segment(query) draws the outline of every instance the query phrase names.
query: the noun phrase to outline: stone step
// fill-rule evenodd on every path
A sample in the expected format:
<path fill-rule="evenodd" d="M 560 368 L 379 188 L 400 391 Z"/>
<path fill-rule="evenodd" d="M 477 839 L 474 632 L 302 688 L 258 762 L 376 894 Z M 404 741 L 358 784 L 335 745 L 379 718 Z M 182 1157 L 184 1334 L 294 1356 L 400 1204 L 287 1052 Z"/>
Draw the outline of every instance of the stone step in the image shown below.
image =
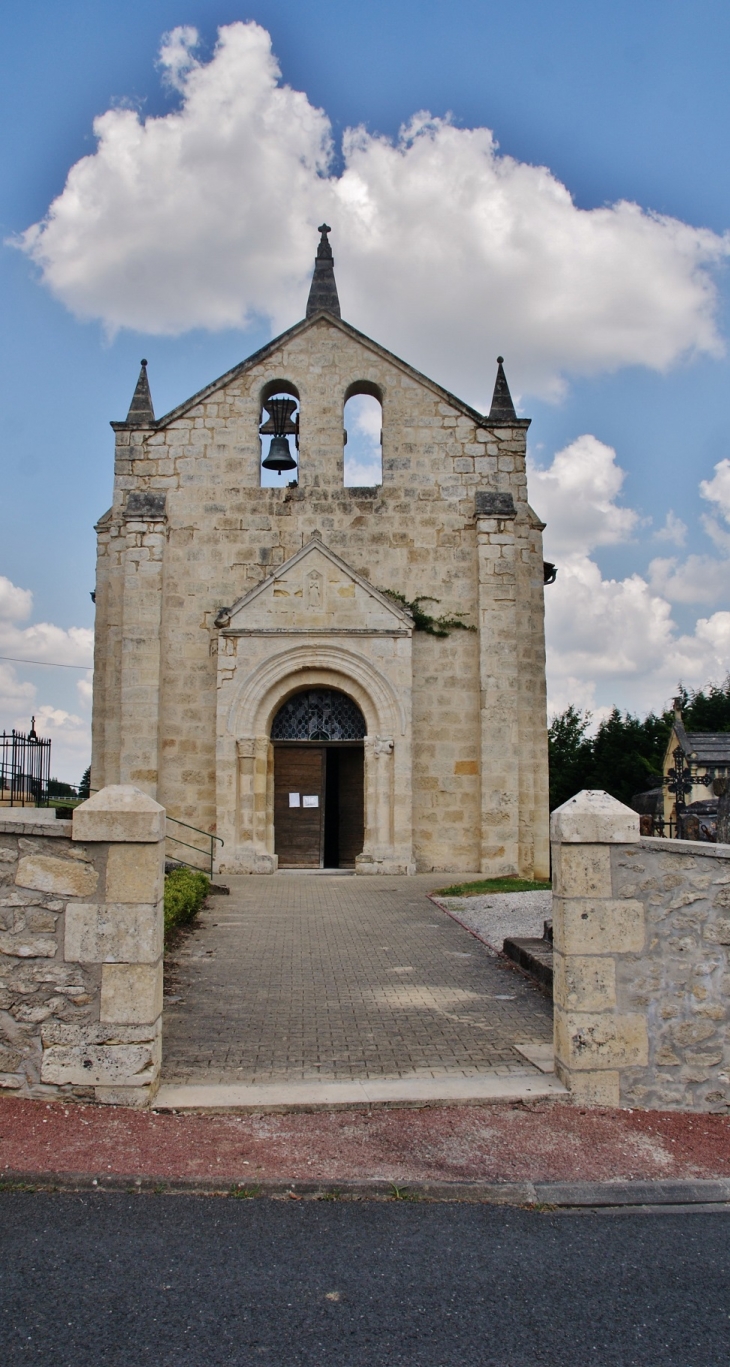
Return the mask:
<path fill-rule="evenodd" d="M 546 994 L 552 998 L 553 992 L 553 946 L 550 940 L 543 938 L 507 938 L 503 944 L 503 953 L 535 981 Z"/>

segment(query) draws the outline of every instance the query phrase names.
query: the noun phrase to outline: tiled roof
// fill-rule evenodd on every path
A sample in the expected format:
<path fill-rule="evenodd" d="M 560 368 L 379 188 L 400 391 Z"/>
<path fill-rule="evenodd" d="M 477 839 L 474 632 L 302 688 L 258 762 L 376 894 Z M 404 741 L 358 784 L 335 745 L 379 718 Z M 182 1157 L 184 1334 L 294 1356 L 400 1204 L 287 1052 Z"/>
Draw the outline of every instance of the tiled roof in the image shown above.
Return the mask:
<path fill-rule="evenodd" d="M 715 764 L 730 765 L 730 732 L 718 733 L 698 733 L 686 733 L 690 751 L 696 755 L 696 761 L 705 764 Z"/>

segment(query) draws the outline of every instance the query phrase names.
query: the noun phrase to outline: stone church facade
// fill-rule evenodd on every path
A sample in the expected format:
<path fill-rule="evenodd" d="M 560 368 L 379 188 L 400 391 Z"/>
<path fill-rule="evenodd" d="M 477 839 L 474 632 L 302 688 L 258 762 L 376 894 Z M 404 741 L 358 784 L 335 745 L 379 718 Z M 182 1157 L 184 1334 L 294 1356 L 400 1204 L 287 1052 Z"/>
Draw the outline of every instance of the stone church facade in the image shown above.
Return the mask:
<path fill-rule="evenodd" d="M 305 319 L 161 419 L 155 419 L 144 362 L 128 417 L 113 424 L 116 440 L 113 506 L 98 523 L 92 787 L 131 782 L 155 797 L 178 819 L 218 835 L 221 872 L 272 872 L 278 867 L 354 867 L 359 874 L 441 870 L 544 876 L 549 868 L 542 524 L 528 504 L 525 459 L 527 420 L 517 419 L 500 360 L 491 412 L 482 415 L 345 322 L 340 315 L 328 230 L 323 227 Z M 382 485 L 345 488 L 343 410 L 348 398 L 371 394 L 382 404 Z M 283 450 L 297 448 L 298 468 L 275 489 L 261 486 L 262 425 Z M 294 401 L 272 409 L 266 402 L 282 394 Z M 429 613 L 447 623 L 436 636 Z"/>

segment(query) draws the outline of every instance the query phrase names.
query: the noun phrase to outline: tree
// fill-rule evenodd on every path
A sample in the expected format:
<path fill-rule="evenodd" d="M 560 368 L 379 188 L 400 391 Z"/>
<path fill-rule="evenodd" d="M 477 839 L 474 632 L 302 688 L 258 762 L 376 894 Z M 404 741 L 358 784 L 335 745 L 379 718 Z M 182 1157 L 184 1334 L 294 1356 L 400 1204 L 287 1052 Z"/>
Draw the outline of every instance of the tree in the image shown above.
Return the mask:
<path fill-rule="evenodd" d="M 554 718 L 549 728 L 550 809 L 553 810 L 588 785 L 584 780 L 589 770 L 592 757 L 592 740 L 585 735 L 590 723 L 591 713 L 579 711 L 571 704 L 560 716 Z"/>
<path fill-rule="evenodd" d="M 629 713 L 622 714 L 617 707 L 600 723 L 593 736 L 587 735 L 591 719 L 590 711 L 580 712 L 571 706 L 551 723 L 549 730 L 550 796 L 551 811 L 583 788 L 603 790 L 628 805 L 634 794 L 661 784 L 663 760 L 674 717 L 673 711 L 660 717 L 651 712 L 643 721 Z"/>
<path fill-rule="evenodd" d="M 48 781 L 48 797 L 75 797 L 75 790 L 72 785 L 64 781 L 51 777 Z"/>
<path fill-rule="evenodd" d="M 683 690 L 683 719 L 687 731 L 714 732 L 730 732 L 730 675 L 722 686 L 711 684 L 706 686 L 706 690 L 695 692 L 688 694 Z"/>
<path fill-rule="evenodd" d="M 593 736 L 588 735 L 591 719 L 590 711 L 581 712 L 571 705 L 549 726 L 550 798 L 551 810 L 584 788 L 602 789 L 626 804 L 637 793 L 661 784 L 663 761 L 674 720 L 674 709 L 667 710 L 660 716 L 652 712 L 642 720 L 615 707 L 607 719 L 601 722 Z M 687 731 L 730 731 L 730 679 L 729 675 L 723 686 L 708 683 L 703 690 L 688 691 L 681 683 L 676 691 Z"/>
<path fill-rule="evenodd" d="M 90 765 L 83 773 L 78 789 L 78 796 L 83 800 L 89 799 L 90 793 Z"/>
<path fill-rule="evenodd" d="M 634 794 L 658 786 L 661 782 L 663 761 L 671 729 L 672 714 L 669 720 L 650 713 L 643 721 L 627 712 L 623 717 L 619 709 L 614 708 L 609 717 L 600 723 L 592 742 L 592 763 L 587 786 L 604 790 L 628 805 Z"/>

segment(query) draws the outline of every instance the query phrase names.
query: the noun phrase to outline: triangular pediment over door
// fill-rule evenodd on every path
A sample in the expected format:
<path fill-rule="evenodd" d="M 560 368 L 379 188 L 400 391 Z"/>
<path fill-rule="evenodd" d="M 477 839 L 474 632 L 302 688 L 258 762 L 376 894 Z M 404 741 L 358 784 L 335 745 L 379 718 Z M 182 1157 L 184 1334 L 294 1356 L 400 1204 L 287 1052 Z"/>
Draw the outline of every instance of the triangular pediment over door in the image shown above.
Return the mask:
<path fill-rule="evenodd" d="M 390 635 L 410 635 L 413 629 L 412 617 L 394 601 L 373 586 L 315 536 L 272 575 L 228 609 L 221 624 L 224 635 L 270 632 L 286 634 L 303 632 L 349 634 L 380 632 Z"/>

